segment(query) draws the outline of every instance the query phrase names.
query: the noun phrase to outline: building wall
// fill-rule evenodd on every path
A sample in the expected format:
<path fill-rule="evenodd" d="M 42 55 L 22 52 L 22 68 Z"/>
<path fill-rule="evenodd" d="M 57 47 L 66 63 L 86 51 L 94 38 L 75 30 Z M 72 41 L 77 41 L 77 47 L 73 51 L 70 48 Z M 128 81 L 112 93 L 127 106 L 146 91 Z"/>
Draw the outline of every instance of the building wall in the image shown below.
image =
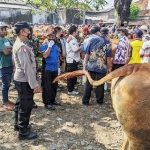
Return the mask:
<path fill-rule="evenodd" d="M 61 24 L 61 21 L 58 15 L 54 13 L 51 13 L 50 15 L 46 17 L 46 22 L 50 24 L 55 24 L 53 23 L 60 24 Z"/>
<path fill-rule="evenodd" d="M 43 15 L 35 14 L 37 15 L 32 15 L 32 22 L 33 24 L 38 23 L 45 23 L 46 21 L 46 17 L 47 16 Z"/>
<path fill-rule="evenodd" d="M 9 24 L 10 23 L 12 22 L 15 23 L 19 21 L 23 21 L 32 22 L 32 15 L 31 13 L 27 14 L 26 15 L 26 10 L 16 9 L 4 8 L 0 8 L 0 21 L 2 21 Z"/>
<path fill-rule="evenodd" d="M 108 14 L 108 19 L 115 19 L 115 14 L 114 16 L 115 9 L 113 9 L 109 11 Z"/>
<path fill-rule="evenodd" d="M 82 12 L 79 11 L 74 9 L 75 10 L 68 10 L 58 11 L 58 14 L 52 13 L 48 16 L 42 15 L 32 15 L 30 11 L 27 14 L 27 10 L 20 9 L 8 8 L 0 8 L 0 21 L 2 21 L 9 24 L 10 23 L 12 22 L 15 23 L 19 21 L 25 21 L 33 23 L 33 24 L 38 23 L 48 23 L 53 24 L 55 23 L 60 24 L 64 24 L 66 23 L 71 24 L 69 23 L 78 24 L 83 24 L 83 16 Z M 92 12 L 92 15 L 98 15 L 107 20 L 108 18 L 108 12 L 104 13 L 94 12 Z M 96 23 L 101 20 L 95 21 L 94 22 L 90 20 L 89 22 L 89 20 L 85 22 L 88 24 Z M 110 14 L 111 18 L 113 17 Z"/>
<path fill-rule="evenodd" d="M 111 9 L 111 10 L 104 12 L 86 12 L 86 15 L 90 17 L 92 19 L 86 19 L 86 24 L 96 24 L 100 22 L 101 21 L 106 22 L 110 19 L 115 19 L 114 13 L 115 9 Z M 95 19 L 96 18 L 98 19 Z"/>
<path fill-rule="evenodd" d="M 79 11 L 74 9 L 75 10 L 66 10 L 66 23 L 72 24 L 70 23 L 77 24 L 82 24 L 83 23 L 83 19 L 81 18 L 83 18 L 83 14 Z"/>

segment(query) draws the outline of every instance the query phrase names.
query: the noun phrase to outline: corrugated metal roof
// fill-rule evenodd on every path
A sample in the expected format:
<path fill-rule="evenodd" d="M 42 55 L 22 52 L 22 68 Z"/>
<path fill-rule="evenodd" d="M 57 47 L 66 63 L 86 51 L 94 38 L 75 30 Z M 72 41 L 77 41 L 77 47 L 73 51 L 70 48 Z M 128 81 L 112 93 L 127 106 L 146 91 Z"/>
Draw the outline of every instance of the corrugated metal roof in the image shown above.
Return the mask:
<path fill-rule="evenodd" d="M 6 4 L 0 4 L 0 8 L 10 8 L 23 9 L 30 10 L 31 8 L 26 6 L 18 5 L 12 5 L 8 4 L 10 5 Z"/>
<path fill-rule="evenodd" d="M 109 19 L 105 22 L 103 23 L 117 23 L 117 20 L 115 19 Z"/>
<path fill-rule="evenodd" d="M 98 15 L 94 16 L 87 15 L 86 14 L 85 19 L 94 20 L 102 20 L 104 19 L 100 16 L 96 16 Z"/>
<path fill-rule="evenodd" d="M 26 3 L 21 0 L 0 0 L 0 4 L 2 2 L 3 3 L 16 4 L 20 4 L 25 5 Z"/>
<path fill-rule="evenodd" d="M 103 13 L 104 12 L 108 12 L 114 9 L 114 7 L 106 9 L 102 9 L 98 11 L 93 11 L 96 12 Z M 90 13 L 90 11 L 86 12 L 89 13 Z"/>

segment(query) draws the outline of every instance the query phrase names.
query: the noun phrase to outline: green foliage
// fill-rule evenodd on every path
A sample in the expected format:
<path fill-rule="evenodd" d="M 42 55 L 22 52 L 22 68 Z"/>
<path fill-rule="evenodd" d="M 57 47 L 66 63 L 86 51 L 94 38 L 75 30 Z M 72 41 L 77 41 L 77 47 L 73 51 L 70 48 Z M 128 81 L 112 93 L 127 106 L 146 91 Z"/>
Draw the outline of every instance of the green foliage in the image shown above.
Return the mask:
<path fill-rule="evenodd" d="M 118 14 L 116 10 L 114 11 L 114 15 L 117 19 L 118 18 Z"/>
<path fill-rule="evenodd" d="M 72 9 L 76 8 L 84 11 L 88 10 L 92 10 L 90 9 L 93 8 L 97 10 L 100 8 L 102 8 L 108 3 L 104 0 L 95 0 L 97 1 L 91 0 L 25 0 L 28 6 L 30 6 L 34 8 L 33 13 L 37 13 L 40 14 L 44 13 L 55 12 L 59 9 L 64 8 L 68 9 Z"/>
<path fill-rule="evenodd" d="M 131 3 L 130 8 L 130 14 L 129 19 L 136 19 L 138 16 L 141 10 L 140 9 L 136 3 Z"/>

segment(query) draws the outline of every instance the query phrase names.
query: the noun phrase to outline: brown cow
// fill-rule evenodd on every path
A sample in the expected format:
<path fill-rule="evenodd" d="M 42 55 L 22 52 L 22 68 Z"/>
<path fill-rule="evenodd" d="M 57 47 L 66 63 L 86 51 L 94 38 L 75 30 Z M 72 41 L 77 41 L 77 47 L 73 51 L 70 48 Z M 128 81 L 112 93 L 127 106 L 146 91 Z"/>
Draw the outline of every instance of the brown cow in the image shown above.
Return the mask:
<path fill-rule="evenodd" d="M 57 77 L 55 81 L 57 81 L 61 79 L 68 78 L 76 76 L 85 74 L 87 76 L 90 83 L 95 86 L 102 84 L 110 80 L 112 80 L 111 89 L 111 95 L 114 109 L 117 117 L 121 125 L 122 129 L 124 133 L 124 141 L 121 150 L 150 150 L 150 76 L 150 65 L 148 64 L 134 64 L 132 65 L 126 65 L 112 72 L 100 80 L 98 81 L 93 81 L 88 73 L 89 72 L 83 71 L 81 70 L 70 73 L 65 74 L 58 77 Z"/>

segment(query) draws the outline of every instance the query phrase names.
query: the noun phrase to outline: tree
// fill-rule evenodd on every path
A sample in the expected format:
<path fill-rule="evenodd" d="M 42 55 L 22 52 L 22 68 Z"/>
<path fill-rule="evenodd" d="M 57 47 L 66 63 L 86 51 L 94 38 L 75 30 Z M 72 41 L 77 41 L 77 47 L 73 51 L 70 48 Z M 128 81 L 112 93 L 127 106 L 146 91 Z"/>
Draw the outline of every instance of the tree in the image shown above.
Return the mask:
<path fill-rule="evenodd" d="M 114 6 L 117 12 L 118 16 L 118 22 L 122 24 L 124 21 L 128 21 L 130 14 L 130 7 L 132 0 L 114 0 Z"/>
<path fill-rule="evenodd" d="M 141 11 L 137 4 L 135 3 L 131 3 L 130 8 L 130 12 L 129 19 L 136 19 Z M 114 14 L 117 19 L 118 17 L 117 10 L 116 12 L 115 10 Z"/>
<path fill-rule="evenodd" d="M 129 19 L 136 19 L 138 16 L 141 10 L 140 9 L 136 3 L 131 3 L 130 8 L 130 14 Z"/>
<path fill-rule="evenodd" d="M 72 9 L 76 8 L 81 10 L 84 11 L 90 10 L 92 8 L 96 8 L 94 9 L 98 10 L 107 4 L 106 0 L 25 0 L 28 5 L 34 7 L 35 9 L 34 8 L 33 12 L 38 13 L 43 13 L 45 12 L 49 14 L 51 12 L 56 12 L 56 14 L 58 10 L 66 8 L 67 9 Z M 133 0 L 114 0 L 114 6 L 118 14 L 118 18 L 122 24 L 124 21 L 128 21 L 130 13 L 130 5 L 132 1 Z"/>
<path fill-rule="evenodd" d="M 97 11 L 101 6 L 101 8 L 107 4 L 106 0 L 94 0 L 96 1 L 92 0 L 26 0 L 27 5 L 30 6 L 34 7 L 33 13 L 42 13 L 57 12 L 57 10 L 62 8 L 71 9 L 77 8 L 84 11 L 91 9 L 92 7 L 96 9 Z"/>

